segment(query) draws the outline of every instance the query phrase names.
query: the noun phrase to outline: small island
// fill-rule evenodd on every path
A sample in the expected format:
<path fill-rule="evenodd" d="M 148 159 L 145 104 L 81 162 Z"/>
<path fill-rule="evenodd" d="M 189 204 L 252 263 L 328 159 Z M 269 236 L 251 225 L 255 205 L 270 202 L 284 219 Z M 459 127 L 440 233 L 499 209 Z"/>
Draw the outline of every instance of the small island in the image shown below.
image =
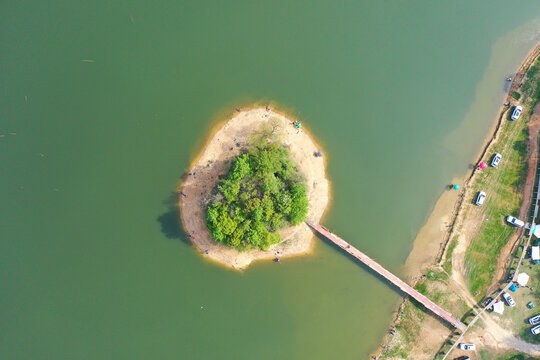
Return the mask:
<path fill-rule="evenodd" d="M 271 259 L 307 253 L 310 249 L 313 233 L 304 221 L 319 222 L 328 204 L 329 198 L 329 183 L 325 175 L 325 165 L 320 149 L 305 129 L 300 127 L 298 123 L 266 107 L 239 112 L 216 131 L 188 173 L 179 191 L 182 223 L 188 235 L 205 256 L 236 269 L 243 269 L 255 259 Z"/>

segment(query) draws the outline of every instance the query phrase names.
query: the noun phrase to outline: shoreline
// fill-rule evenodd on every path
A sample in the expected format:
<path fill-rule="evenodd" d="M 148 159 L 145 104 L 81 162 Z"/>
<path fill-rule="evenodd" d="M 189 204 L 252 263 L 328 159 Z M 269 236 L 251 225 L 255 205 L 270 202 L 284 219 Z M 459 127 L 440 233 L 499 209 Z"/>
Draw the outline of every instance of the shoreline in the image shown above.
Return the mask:
<path fill-rule="evenodd" d="M 277 141 L 289 148 L 291 157 L 306 180 L 306 186 L 308 194 L 309 208 L 307 217 L 309 221 L 319 222 L 327 209 L 330 201 L 330 183 L 326 175 L 326 155 L 321 158 L 312 155 L 321 149 L 304 125 L 299 132 L 292 124 L 295 118 L 269 108 L 256 104 L 247 110 L 238 108 L 227 120 L 218 120 L 211 127 L 206 141 L 196 147 L 200 150 L 190 163 L 190 168 L 178 188 L 180 213 L 183 228 L 204 257 L 236 270 L 244 270 L 254 260 L 296 256 L 311 253 L 313 233 L 305 223 L 279 230 L 283 240 L 266 251 L 252 249 L 242 252 L 218 243 L 211 238 L 206 226 L 206 207 L 210 199 L 211 193 L 218 181 L 219 176 L 227 173 L 230 161 L 248 147 L 252 137 L 258 135 L 267 128 L 271 127 L 272 137 L 276 131 Z"/>
<path fill-rule="evenodd" d="M 477 171 L 476 166 L 467 171 L 464 175 L 455 177 L 452 182 L 462 184 L 460 191 L 447 190 L 438 198 L 426 221 L 415 238 L 412 249 L 407 258 L 404 265 L 405 273 L 413 287 L 418 280 L 418 275 L 429 268 L 434 266 L 443 269 L 448 250 L 454 236 L 459 235 L 459 230 L 456 230 L 457 221 L 464 205 L 463 201 L 468 187 L 475 178 Z M 517 102 L 512 96 L 513 92 L 519 90 L 523 84 L 526 74 L 535 61 L 540 55 L 540 42 L 538 42 L 527 54 L 517 70 L 503 102 L 511 104 Z M 498 138 L 509 107 L 501 105 L 498 110 L 492 125 L 486 135 L 472 165 L 478 164 L 485 156 L 493 144 Z M 407 298 L 399 300 L 388 327 L 394 328 L 398 322 Z M 373 352 L 374 356 L 380 355 L 381 351 L 388 342 L 390 335 L 385 334 L 376 350 Z M 511 238 L 508 245 L 513 249 L 518 241 L 511 243 Z M 492 279 L 497 282 L 500 279 Z"/>
<path fill-rule="evenodd" d="M 474 178 L 477 169 L 474 167 L 461 176 L 457 176 L 453 179 L 453 183 L 458 182 L 462 184 L 459 192 L 448 190 L 442 193 L 437 200 L 426 221 L 418 233 L 413 243 L 413 248 L 406 259 L 405 268 L 411 270 L 413 264 L 418 268 L 425 267 L 431 265 L 441 265 L 444 261 L 451 237 L 454 232 L 456 219 L 459 214 L 462 207 L 462 199 L 459 195 L 464 193 L 471 182 Z M 485 155 L 495 140 L 497 140 L 508 108 L 501 104 L 498 110 L 492 125 L 487 133 L 475 158 L 473 165 L 479 163 Z M 517 70 L 513 81 L 503 102 L 508 103 L 516 102 L 511 96 L 512 92 L 520 88 L 523 84 L 524 76 L 534 61 L 540 54 L 540 41 L 529 52 Z M 435 254 L 432 253 L 432 249 L 427 250 L 425 245 L 430 243 L 439 238 L 440 236 L 444 236 L 442 244 L 444 246 Z M 429 257 L 438 261 L 428 261 L 410 264 L 411 258 L 418 255 L 421 257 Z M 438 213 L 451 214 L 449 221 L 441 221 L 441 219 L 433 216 Z M 437 227 L 442 228 L 437 232 L 431 232 L 425 235 L 426 228 L 434 228 Z M 448 200 L 448 198 L 455 198 L 454 202 Z"/>
<path fill-rule="evenodd" d="M 462 186 L 459 191 L 453 191 L 449 190 L 442 193 L 437 200 L 426 221 L 418 233 L 413 243 L 413 248 L 406 259 L 404 267 L 408 276 L 411 275 L 425 267 L 435 264 L 440 265 L 444 262 L 450 241 L 455 228 L 455 222 L 460 212 L 462 205 L 462 201 L 459 195 L 464 194 L 467 188 L 473 179 L 477 169 L 475 167 L 467 170 L 464 175 L 459 175 L 453 178 L 452 183 L 458 183 Z M 525 58 L 516 71 L 514 78 L 506 95 L 503 100 L 503 103 L 511 103 L 517 101 L 512 96 L 512 92 L 518 90 L 523 84 L 524 76 L 534 61 L 540 54 L 540 41 L 528 52 Z M 479 163 L 485 155 L 495 140 L 497 140 L 508 108 L 501 104 L 495 116 L 494 120 L 482 142 L 482 145 L 474 158 L 475 159 L 473 165 Z M 439 249 L 436 254 L 432 253 L 433 249 L 426 250 L 427 245 L 439 238 L 444 237 L 442 243 L 442 249 Z M 437 261 L 426 260 L 422 262 L 410 262 L 416 257 L 428 257 Z M 433 215 L 440 214 L 451 214 L 451 216 L 445 216 L 444 219 L 449 219 L 449 221 L 444 221 L 441 217 L 437 218 Z M 437 227 L 441 229 L 436 232 L 432 230 Z M 453 202 L 447 198 L 455 198 Z M 412 269 L 415 265 L 416 270 Z"/>
<path fill-rule="evenodd" d="M 529 52 L 517 70 L 507 94 L 503 101 L 510 104 L 510 107 L 500 106 L 496 116 L 494 124 L 488 133 L 479 152 L 476 157 L 475 164 L 478 164 L 486 155 L 493 144 L 499 137 L 507 112 L 511 107 L 514 102 L 519 102 L 512 97 L 513 92 L 520 89 L 522 85 L 526 74 L 532 65 L 534 61 L 540 54 L 540 41 Z M 456 221 L 462 207 L 463 201 L 463 197 L 458 200 L 456 206 L 457 210 L 453 215 L 451 226 L 445 235 L 443 252 L 437 264 L 440 265 L 444 262 L 450 241 L 454 232 Z M 461 189 L 458 193 L 464 194 L 470 184 L 474 179 L 477 173 L 477 168 L 475 167 L 467 172 Z"/>

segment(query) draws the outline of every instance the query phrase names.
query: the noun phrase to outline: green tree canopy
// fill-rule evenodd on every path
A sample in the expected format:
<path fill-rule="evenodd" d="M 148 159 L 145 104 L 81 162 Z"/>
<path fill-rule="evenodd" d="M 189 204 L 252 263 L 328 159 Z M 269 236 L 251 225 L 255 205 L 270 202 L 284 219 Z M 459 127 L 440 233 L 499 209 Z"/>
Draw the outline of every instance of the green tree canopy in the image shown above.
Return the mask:
<path fill-rule="evenodd" d="M 305 221 L 308 209 L 308 203 L 305 184 L 296 167 L 290 159 L 288 149 L 274 144 L 266 145 L 252 148 L 249 152 L 240 155 L 233 160 L 226 178 L 220 180 L 213 192 L 216 196 L 208 206 L 206 223 L 212 237 L 217 241 L 225 245 L 242 249 L 254 247 L 266 250 L 272 245 L 281 242 L 281 237 L 276 230 L 291 225 L 295 225 Z"/>

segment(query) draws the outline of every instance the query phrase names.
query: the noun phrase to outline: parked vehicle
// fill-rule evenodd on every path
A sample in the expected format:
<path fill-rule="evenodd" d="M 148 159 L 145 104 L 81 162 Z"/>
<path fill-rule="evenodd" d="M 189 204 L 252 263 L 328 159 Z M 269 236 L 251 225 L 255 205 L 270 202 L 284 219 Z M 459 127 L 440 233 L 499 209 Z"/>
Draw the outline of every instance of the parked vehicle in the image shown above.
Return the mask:
<path fill-rule="evenodd" d="M 516 305 L 516 304 L 512 297 L 508 293 L 504 292 L 503 292 L 502 296 L 504 299 L 508 306 L 512 307 Z"/>
<path fill-rule="evenodd" d="M 475 203 L 476 205 L 481 206 L 484 202 L 486 197 L 486 193 L 482 191 L 480 191 L 477 196 Z"/>
<path fill-rule="evenodd" d="M 459 349 L 464 350 L 476 350 L 475 344 L 471 343 L 461 343 L 458 345 Z M 540 326 L 539 327 L 540 329 Z"/>
<path fill-rule="evenodd" d="M 493 157 L 491 163 L 489 164 L 493 167 L 497 167 L 502 158 L 502 155 L 498 153 L 496 153 Z"/>
<path fill-rule="evenodd" d="M 518 105 L 518 106 L 515 107 L 513 112 L 511 116 L 511 120 L 518 120 L 522 112 L 522 107 Z"/>
<path fill-rule="evenodd" d="M 512 216 L 507 216 L 506 221 L 510 224 L 519 228 L 523 227 L 525 224 L 523 221 L 516 218 Z"/>
<path fill-rule="evenodd" d="M 486 309 L 488 312 L 492 312 L 494 308 L 494 306 L 492 305 L 488 307 L 487 306 L 493 301 L 493 298 L 491 297 L 487 297 L 482 303 L 482 307 L 487 307 Z"/>
<path fill-rule="evenodd" d="M 538 325 L 532 328 L 531 329 L 531 333 L 534 335 L 536 335 L 540 333 L 540 325 Z"/>
<path fill-rule="evenodd" d="M 531 325 L 535 325 L 540 324 L 540 315 L 536 315 L 532 317 L 528 320 Z"/>

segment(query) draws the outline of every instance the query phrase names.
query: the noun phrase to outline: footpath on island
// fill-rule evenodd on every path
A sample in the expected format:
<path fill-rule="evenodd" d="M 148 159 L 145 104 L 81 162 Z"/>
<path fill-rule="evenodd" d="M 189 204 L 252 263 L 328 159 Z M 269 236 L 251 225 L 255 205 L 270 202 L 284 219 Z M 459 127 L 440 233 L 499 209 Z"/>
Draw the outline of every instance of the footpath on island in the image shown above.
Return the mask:
<path fill-rule="evenodd" d="M 268 135 L 288 148 L 292 159 L 305 179 L 309 208 L 307 216 L 307 222 L 319 223 L 329 202 L 329 182 L 325 174 L 325 163 L 322 157 L 314 156 L 320 149 L 306 130 L 297 128 L 291 119 L 266 107 L 240 111 L 216 132 L 191 167 L 179 189 L 180 212 L 183 225 L 188 235 L 205 256 L 225 265 L 238 269 L 244 269 L 253 261 L 259 259 L 270 259 L 302 254 L 309 252 L 314 234 L 305 223 L 278 230 L 283 241 L 270 247 L 268 251 L 253 249 L 240 252 L 235 249 L 221 244 L 212 239 L 206 225 L 206 209 L 211 200 L 212 191 L 216 185 L 220 176 L 227 173 L 231 160 L 247 149 L 255 137 Z"/>

